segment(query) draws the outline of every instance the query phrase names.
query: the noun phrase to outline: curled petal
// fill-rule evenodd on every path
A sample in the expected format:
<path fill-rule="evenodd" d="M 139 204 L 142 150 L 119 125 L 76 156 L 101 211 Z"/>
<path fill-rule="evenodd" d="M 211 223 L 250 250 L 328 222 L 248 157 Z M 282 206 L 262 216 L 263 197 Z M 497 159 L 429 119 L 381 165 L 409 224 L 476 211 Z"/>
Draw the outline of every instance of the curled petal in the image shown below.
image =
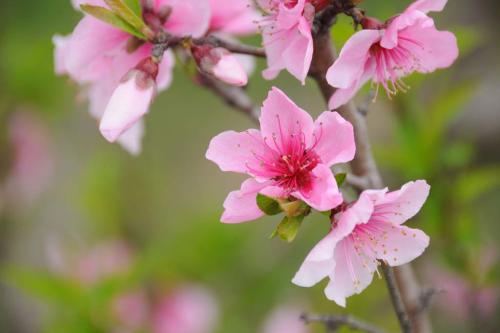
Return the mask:
<path fill-rule="evenodd" d="M 220 220 L 225 223 L 240 223 L 255 220 L 265 215 L 259 208 L 256 201 L 257 194 L 267 186 L 267 184 L 259 183 L 252 178 L 250 178 L 243 182 L 240 190 L 230 192 L 224 203 L 224 212 Z"/>
<path fill-rule="evenodd" d="M 346 43 L 342 49 L 337 60 L 334 63 L 329 69 L 326 75 L 327 82 L 334 87 L 339 88 L 346 89 L 353 86 L 356 82 L 360 81 L 365 71 L 365 66 L 370 55 L 369 51 L 372 45 L 378 42 L 381 36 L 379 30 L 363 30 L 354 34 Z"/>
<path fill-rule="evenodd" d="M 377 201 L 376 205 L 375 214 L 383 219 L 395 224 L 401 224 L 416 215 L 423 205 L 429 195 L 430 187 L 424 180 L 419 180 L 414 182 L 410 182 L 406 184 L 399 190 L 391 192 L 386 195 L 381 199 Z"/>
<path fill-rule="evenodd" d="M 406 12 L 416 10 L 420 11 L 424 13 L 427 13 L 431 11 L 438 11 L 438 12 L 443 10 L 447 2 L 447 0 L 417 0 L 407 8 Z"/>

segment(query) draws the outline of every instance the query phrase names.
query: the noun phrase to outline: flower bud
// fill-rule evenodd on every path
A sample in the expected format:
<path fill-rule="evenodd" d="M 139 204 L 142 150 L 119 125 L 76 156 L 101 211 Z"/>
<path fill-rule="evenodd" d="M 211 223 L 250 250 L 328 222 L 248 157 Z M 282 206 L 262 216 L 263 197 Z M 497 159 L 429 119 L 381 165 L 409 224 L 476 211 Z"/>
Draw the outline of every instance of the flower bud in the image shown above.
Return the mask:
<path fill-rule="evenodd" d="M 232 53 L 225 49 L 220 47 L 214 47 L 207 45 L 200 46 L 192 46 L 192 53 L 197 64 L 201 71 L 231 85 L 240 86 L 245 86 L 248 82 L 248 78 L 245 70 L 242 65 Z"/>
<path fill-rule="evenodd" d="M 100 123 L 100 128 L 101 133 L 108 141 L 113 142 L 117 140 L 124 132 L 136 124 L 148 111 L 151 103 L 156 91 L 156 84 L 155 80 L 158 72 L 158 65 L 150 58 L 146 58 L 137 65 L 136 67 L 126 74 L 122 81 L 112 94 Z"/>
<path fill-rule="evenodd" d="M 360 23 L 363 28 L 363 29 L 378 30 L 382 29 L 383 25 L 383 23 L 377 19 L 376 18 L 364 16 L 361 20 Z"/>

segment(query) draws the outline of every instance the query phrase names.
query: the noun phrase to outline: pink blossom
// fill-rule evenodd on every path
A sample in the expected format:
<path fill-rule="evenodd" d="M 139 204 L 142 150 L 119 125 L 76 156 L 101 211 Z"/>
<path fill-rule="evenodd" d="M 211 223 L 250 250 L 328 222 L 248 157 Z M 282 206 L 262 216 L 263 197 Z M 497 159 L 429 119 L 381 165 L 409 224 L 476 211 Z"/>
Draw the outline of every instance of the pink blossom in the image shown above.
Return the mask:
<path fill-rule="evenodd" d="M 142 60 L 150 56 L 152 47 L 150 43 L 143 43 L 128 34 L 89 15 L 85 15 L 71 35 L 64 37 L 56 36 L 54 40 L 55 46 L 56 73 L 69 75 L 73 80 L 84 86 L 90 102 L 92 115 L 98 119 L 101 118 L 114 90 L 118 87 L 122 78 Z M 159 17 L 163 8 L 170 7 L 171 12 L 162 27 L 169 33 L 179 36 L 188 35 L 198 37 L 204 34 L 208 29 L 210 18 L 210 5 L 208 0 L 153 0 L 154 8 L 147 15 L 152 22 Z M 160 64 L 156 83 L 158 92 L 164 90 L 171 84 L 174 59 L 172 52 L 167 50 Z M 143 135 L 142 124 L 137 124 L 121 134 L 126 138 L 120 137 L 116 140 L 132 153 L 139 153 L 141 145 L 140 141 Z M 74 0 L 72 4 L 76 7 L 84 3 L 106 7 L 103 0 L 86 1 L 82 0 Z"/>
<path fill-rule="evenodd" d="M 328 276 L 330 281 L 325 290 L 327 298 L 334 301 L 341 306 L 345 306 L 346 298 L 354 294 L 358 294 L 369 285 L 380 260 L 391 266 L 398 266 L 411 261 L 422 254 L 429 243 L 429 237 L 420 230 L 408 228 L 401 224 L 411 218 L 420 210 L 428 195 L 430 187 L 424 180 L 409 182 L 397 191 L 387 193 L 387 189 L 381 190 L 369 190 L 362 193 L 358 201 L 340 208 L 338 213 L 333 217 L 331 230 L 327 236 L 316 245 L 308 255 L 293 280 L 295 284 L 305 287 L 311 287 Z"/>
<path fill-rule="evenodd" d="M 262 17 L 257 10 L 256 10 L 252 0 L 234 0 L 230 1 L 224 0 L 210 0 L 211 12 L 212 13 L 209 28 L 209 32 L 219 32 L 236 36 L 240 36 L 252 34 L 257 31 L 257 21 Z"/>
<path fill-rule="evenodd" d="M 7 137 L 11 153 L 11 159 L 9 164 L 9 168 L 4 184 L 0 183 L 0 212 L 2 209 L 2 205 L 6 202 L 8 207 L 19 209 L 19 211 L 23 211 L 47 190 L 54 172 L 54 153 L 49 130 L 43 122 L 36 115 L 29 112 L 20 111 L 14 113 L 8 122 L 8 130 Z M 1 197 L 5 195 L 5 199 Z"/>
<path fill-rule="evenodd" d="M 123 133 L 136 125 L 148 111 L 153 98 L 155 94 L 156 86 L 154 79 L 156 74 L 147 73 L 139 69 L 133 69 L 124 79 L 114 92 L 109 101 L 99 127 L 102 134 L 108 141 L 113 142 L 117 140 Z M 149 58 L 145 61 L 150 62 L 154 67 L 155 64 Z"/>
<path fill-rule="evenodd" d="M 302 200 L 317 210 L 324 211 L 331 209 L 343 202 L 330 166 L 334 164 L 350 161 L 356 153 L 352 125 L 335 112 L 323 112 L 314 123 L 308 113 L 300 108 L 279 89 L 273 88 L 264 102 L 260 118 L 261 131 L 253 129 L 242 132 L 226 131 L 213 138 L 206 153 L 206 157 L 217 164 L 221 170 L 248 174 L 252 177 L 243 182 L 241 189 L 230 193 L 224 204 L 225 210 L 221 218 L 222 222 L 237 223 L 255 219 L 263 215 L 256 203 L 256 197 L 258 193 L 274 197 L 284 198 L 291 197 Z"/>
<path fill-rule="evenodd" d="M 442 11 L 447 0 L 418 0 L 407 8 L 403 13 L 381 24 L 372 19 L 365 19 L 362 23 L 366 29 L 356 33 L 346 42 L 338 58 L 328 71 L 326 77 L 328 82 L 337 89 L 330 101 L 329 105 L 332 110 L 348 102 L 367 81 L 372 80 L 377 86 L 382 85 L 389 97 L 399 90 L 405 91 L 407 87 L 401 78 L 414 72 L 428 73 L 440 68 L 448 67 L 454 62 L 458 55 L 457 41 L 452 33 L 445 31 L 439 31 L 435 28 L 433 19 L 426 15 L 430 11 Z"/>
<path fill-rule="evenodd" d="M 136 332 L 143 328 L 147 325 L 150 310 L 146 293 L 142 290 L 134 290 L 129 292 L 121 293 L 112 301 L 111 308 L 118 325 L 113 332 L 115 333 Z"/>
<path fill-rule="evenodd" d="M 193 286 L 185 286 L 175 290 L 170 294 L 166 295 L 155 308 L 153 315 L 153 333 L 212 333 L 217 323 L 218 315 L 218 306 L 212 294 L 204 288 Z"/>
<path fill-rule="evenodd" d="M 316 9 L 310 0 L 259 0 L 258 3 L 264 10 L 268 12 L 268 16 L 260 22 L 262 30 L 263 42 L 267 57 L 268 67 L 263 73 L 264 78 L 270 80 L 275 78 L 281 70 L 285 69 L 304 84 L 310 67 L 313 51 L 313 43 L 311 31 L 311 27 Z"/>
<path fill-rule="evenodd" d="M 305 333 L 309 332 L 307 327 L 300 317 L 303 312 L 299 307 L 288 305 L 279 308 L 273 311 L 268 318 L 263 326 L 262 333 Z"/>
<path fill-rule="evenodd" d="M 238 59 L 232 53 L 225 49 L 220 47 L 213 47 L 209 45 L 204 45 L 198 46 L 194 45 L 192 48 L 192 53 L 201 71 L 231 85 L 240 86 L 245 86 L 248 82 L 248 77 L 244 67 L 240 63 Z"/>

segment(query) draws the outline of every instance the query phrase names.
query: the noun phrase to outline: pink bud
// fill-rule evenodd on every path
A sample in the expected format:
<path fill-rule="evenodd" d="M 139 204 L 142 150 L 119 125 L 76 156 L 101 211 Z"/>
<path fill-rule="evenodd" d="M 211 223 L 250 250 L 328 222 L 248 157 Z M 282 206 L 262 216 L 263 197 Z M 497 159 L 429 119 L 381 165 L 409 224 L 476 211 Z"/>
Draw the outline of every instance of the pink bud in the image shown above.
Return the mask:
<path fill-rule="evenodd" d="M 246 72 L 242 65 L 232 53 L 225 49 L 220 47 L 214 48 L 210 46 L 205 45 L 201 46 L 193 46 L 193 55 L 199 66 L 200 70 L 217 78 L 218 79 L 231 85 L 240 86 L 245 86 L 248 82 L 248 77 Z"/>
<path fill-rule="evenodd" d="M 156 84 L 155 80 L 158 66 L 148 58 L 143 61 L 126 75 L 111 97 L 100 123 L 100 130 L 102 134 L 108 141 L 113 142 L 117 140 L 123 133 L 137 123 L 148 111 L 156 90 Z"/>
<path fill-rule="evenodd" d="M 375 30 L 379 30 L 383 28 L 383 23 L 377 19 L 372 17 L 364 16 L 361 20 L 361 22 L 360 23 L 363 28 L 364 29 Z"/>

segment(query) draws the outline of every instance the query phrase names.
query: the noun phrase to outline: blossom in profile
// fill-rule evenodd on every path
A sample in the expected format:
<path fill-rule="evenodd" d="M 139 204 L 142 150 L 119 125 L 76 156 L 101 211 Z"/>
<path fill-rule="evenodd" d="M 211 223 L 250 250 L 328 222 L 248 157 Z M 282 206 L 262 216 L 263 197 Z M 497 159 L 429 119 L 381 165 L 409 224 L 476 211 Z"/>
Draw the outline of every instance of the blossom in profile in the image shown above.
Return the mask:
<path fill-rule="evenodd" d="M 396 94 L 399 90 L 406 91 L 408 87 L 401 79 L 414 72 L 425 73 L 433 72 L 437 69 L 449 67 L 458 56 L 458 50 L 456 38 L 451 32 L 437 30 L 434 24 L 434 20 L 426 14 L 431 11 L 441 11 L 446 4 L 447 0 L 418 0 L 411 5 L 402 13 L 383 23 L 371 18 L 364 18 L 361 23 L 364 29 L 356 33 L 346 42 L 337 59 L 327 72 L 326 78 L 330 85 L 337 88 L 330 101 L 329 105 L 332 110 L 348 102 L 367 81 L 371 80 L 378 88 L 381 84 L 389 97 Z"/>
<path fill-rule="evenodd" d="M 225 210 L 221 218 L 222 222 L 237 223 L 255 219 L 264 215 L 257 205 L 256 198 L 258 193 L 275 198 L 287 198 L 300 199 L 318 211 L 324 211 L 337 207 L 343 200 L 330 167 L 335 164 L 347 162 L 353 159 L 355 151 L 355 145 L 352 125 L 335 112 L 323 112 L 315 122 L 308 113 L 300 108 L 279 89 L 273 88 L 264 102 L 261 110 L 260 123 L 261 130 L 252 129 L 242 132 L 228 131 L 220 134 L 211 140 L 206 157 L 218 165 L 221 170 L 246 174 L 252 177 L 242 182 L 241 189 L 230 193 L 224 203 Z"/>
<path fill-rule="evenodd" d="M 152 333 L 210 333 L 214 331 L 218 321 L 218 317 L 219 309 L 215 298 L 211 292 L 202 287 L 189 285 L 191 286 L 181 286 L 164 296 L 154 308 L 152 316 Z"/>
<path fill-rule="evenodd" d="M 381 261 L 390 266 L 398 266 L 409 262 L 421 255 L 429 243 L 429 237 L 420 230 L 406 227 L 401 224 L 414 216 L 422 207 L 429 193 L 430 187 L 424 180 L 406 183 L 400 190 L 387 193 L 387 189 L 364 191 L 356 202 L 341 206 L 332 218 L 332 225 L 330 233 L 316 245 L 308 255 L 293 279 L 294 284 L 309 288 L 327 277 L 331 280 L 325 290 L 326 297 L 341 306 L 345 306 L 346 298 L 354 294 L 358 294 L 370 284 L 377 267 Z"/>
<path fill-rule="evenodd" d="M 259 0 L 258 3 L 267 14 L 260 22 L 263 39 L 263 44 L 266 52 L 268 67 L 263 73 L 264 78 L 270 80 L 275 78 L 279 74 L 281 70 L 285 69 L 303 84 L 308 73 L 312 59 L 313 49 L 313 42 L 311 29 L 313 20 L 317 9 L 311 0 Z"/>
<path fill-rule="evenodd" d="M 84 94 L 89 100 L 91 115 L 100 121 L 114 92 L 126 74 L 135 68 L 137 64 L 151 55 L 152 43 L 144 41 L 97 19 L 86 13 L 84 18 L 80 21 L 71 34 L 64 37 L 54 36 L 55 52 L 55 65 L 56 73 L 61 75 L 65 74 L 83 87 Z M 154 32 L 161 28 L 171 35 L 200 37 L 205 34 L 208 29 L 210 20 L 210 5 L 208 0 L 154 0 L 152 9 L 143 5 L 142 11 L 146 23 Z M 139 120 L 115 140 L 134 155 L 140 152 L 144 125 Z M 174 64 L 173 53 L 167 49 L 158 65 L 158 74 L 155 80 L 158 93 L 168 88 L 172 80 L 172 71 Z M 73 0 L 73 5 L 77 8 L 84 4 L 89 4 L 94 6 L 107 7 L 106 3 L 102 0 Z"/>

